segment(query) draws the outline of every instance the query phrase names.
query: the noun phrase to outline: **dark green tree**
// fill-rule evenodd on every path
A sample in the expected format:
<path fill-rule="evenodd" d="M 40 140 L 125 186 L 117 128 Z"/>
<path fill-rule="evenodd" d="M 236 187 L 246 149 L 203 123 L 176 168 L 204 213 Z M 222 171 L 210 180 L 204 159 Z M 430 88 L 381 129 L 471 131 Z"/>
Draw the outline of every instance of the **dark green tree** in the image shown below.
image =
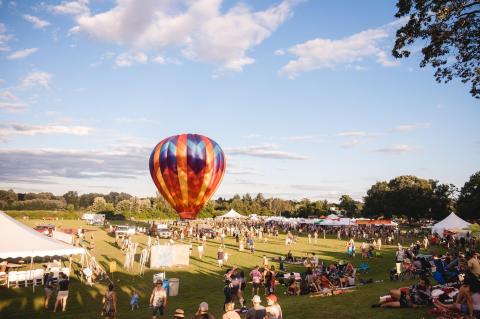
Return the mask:
<path fill-rule="evenodd" d="M 392 53 L 395 58 L 407 58 L 411 52 L 407 49 L 415 43 L 421 42 L 422 47 L 421 52 L 423 56 L 419 67 L 432 66 L 435 70 L 435 77 L 437 82 L 448 82 L 457 77 L 464 83 L 470 82 L 471 86 L 470 92 L 472 96 L 480 99 L 480 1 L 476 0 L 398 0 L 396 17 L 408 19 L 406 24 L 397 30 L 395 43 Z"/>
<path fill-rule="evenodd" d="M 462 188 L 461 188 L 457 203 L 457 209 L 460 216 L 467 219 L 472 219 L 476 220 L 480 219 L 480 171 L 472 175 Z"/>
<path fill-rule="evenodd" d="M 63 195 L 63 197 L 68 205 L 73 205 L 74 209 L 77 209 L 79 206 L 79 197 L 77 192 L 75 191 L 69 191 Z"/>
<path fill-rule="evenodd" d="M 345 194 L 340 197 L 339 200 L 338 208 L 345 213 L 347 217 L 356 217 L 359 215 L 360 211 L 356 210 L 359 208 L 357 206 L 358 202 L 354 200 L 351 196 Z"/>
<path fill-rule="evenodd" d="M 371 186 L 371 187 L 367 192 L 367 194 L 364 198 L 364 204 L 363 208 L 362 213 L 365 217 L 378 217 L 383 216 L 387 218 L 392 218 L 392 213 L 388 206 L 387 197 L 390 190 L 387 182 L 383 181 L 382 182 L 378 182 Z"/>

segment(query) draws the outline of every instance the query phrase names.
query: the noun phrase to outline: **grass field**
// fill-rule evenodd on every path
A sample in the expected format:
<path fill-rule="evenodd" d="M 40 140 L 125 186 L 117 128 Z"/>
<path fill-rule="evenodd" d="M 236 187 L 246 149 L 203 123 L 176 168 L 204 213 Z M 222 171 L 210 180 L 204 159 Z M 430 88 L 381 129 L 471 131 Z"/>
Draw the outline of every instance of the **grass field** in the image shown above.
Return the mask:
<path fill-rule="evenodd" d="M 388 290 L 411 282 L 389 282 L 388 271 L 393 265 L 393 254 L 395 248 L 383 245 L 381 257 L 369 260 L 370 272 L 360 277 L 384 281 L 357 287 L 354 292 L 337 296 L 312 298 L 308 296 L 288 297 L 284 295 L 284 287 L 279 287 L 277 291 L 285 318 L 427 318 L 427 309 L 371 309 L 371 304 L 377 302 L 379 296 L 387 294 Z M 167 271 L 167 277 L 180 279 L 179 296 L 169 298 L 165 318 L 171 318 L 175 308 L 185 309 L 187 319 L 194 314 L 200 302 L 207 301 L 216 318 L 221 318 L 223 301 L 223 288 L 222 275 L 224 270 L 219 269 L 216 263 L 216 251 L 220 241 L 208 240 L 203 261 L 197 258 L 195 243 L 189 269 L 172 269 Z M 34 294 L 31 288 L 12 288 L 0 287 L 0 318 L 98 318 L 101 310 L 101 298 L 107 287 L 102 283 L 91 287 L 82 284 L 76 276 L 72 276 L 67 312 L 54 314 L 52 310 L 46 311 L 42 310 L 43 289 L 37 289 Z M 118 307 L 118 318 L 149 318 L 148 298 L 152 287 L 152 275 L 158 271 L 147 269 L 143 277 L 137 276 L 138 262 L 134 266 L 134 274 L 123 272 L 124 255 L 116 246 L 113 238 L 100 228 L 86 225 L 80 221 L 66 220 L 51 222 L 66 228 L 76 228 L 82 226 L 94 230 L 95 244 L 95 257 L 103 265 L 114 259 L 119 267 L 114 279 L 119 300 Z M 345 242 L 334 239 L 319 239 L 318 244 L 308 244 L 307 238 L 300 238 L 300 242 L 293 246 L 285 246 L 282 235 L 279 240 L 269 239 L 268 243 L 255 242 L 256 250 L 254 256 L 248 252 L 238 252 L 233 238 L 226 238 L 226 251 L 230 254 L 229 265 L 243 269 L 247 273 L 256 265 L 261 263 L 261 259 L 264 254 L 270 257 L 284 255 L 291 249 L 297 257 L 314 251 L 321 260 L 346 260 Z M 136 288 L 140 293 L 140 309 L 132 312 L 129 308 L 130 292 Z M 142 245 L 146 244 L 146 235 L 135 235 L 134 240 Z M 251 300 L 251 288 L 247 285 L 245 300 Z M 303 271 L 302 267 L 289 266 L 288 271 Z M 33 225 L 42 221 L 28 220 L 26 224 Z M 354 264 L 360 263 L 362 259 L 358 256 L 353 259 Z"/>

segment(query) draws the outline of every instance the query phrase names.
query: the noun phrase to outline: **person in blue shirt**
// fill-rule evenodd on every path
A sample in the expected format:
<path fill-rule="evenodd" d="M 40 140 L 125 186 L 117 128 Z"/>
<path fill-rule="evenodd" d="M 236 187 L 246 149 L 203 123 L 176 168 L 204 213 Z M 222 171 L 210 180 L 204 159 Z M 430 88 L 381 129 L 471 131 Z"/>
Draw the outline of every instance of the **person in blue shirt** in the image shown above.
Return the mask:
<path fill-rule="evenodd" d="M 130 303 L 131 307 L 132 312 L 135 309 L 139 309 L 139 296 L 137 291 L 135 289 L 132 294 Z"/>

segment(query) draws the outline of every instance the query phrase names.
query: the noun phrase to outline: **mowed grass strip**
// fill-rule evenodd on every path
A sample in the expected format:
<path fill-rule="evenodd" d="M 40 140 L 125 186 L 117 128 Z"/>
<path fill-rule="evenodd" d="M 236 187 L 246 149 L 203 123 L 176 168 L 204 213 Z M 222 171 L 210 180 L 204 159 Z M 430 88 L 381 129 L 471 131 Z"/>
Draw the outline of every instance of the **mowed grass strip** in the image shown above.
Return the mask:
<path fill-rule="evenodd" d="M 368 274 L 361 274 L 358 278 L 381 280 L 380 282 L 357 287 L 354 292 L 330 297 L 314 297 L 306 296 L 288 297 L 284 295 L 285 288 L 277 285 L 277 293 L 285 318 L 409 318 L 428 318 L 426 308 L 418 309 L 372 309 L 371 304 L 377 302 L 379 296 L 387 294 L 390 289 L 411 284 L 411 282 L 389 282 L 388 271 L 394 264 L 394 253 L 396 246 L 382 246 L 382 257 L 367 260 L 371 269 Z M 171 318 L 176 308 L 185 309 L 186 318 L 190 318 L 197 309 L 200 302 L 205 301 L 210 305 L 211 311 L 217 318 L 221 318 L 224 298 L 223 293 L 223 274 L 227 268 L 219 269 L 216 260 L 216 252 L 221 240 L 208 240 L 203 259 L 199 261 L 195 241 L 189 267 L 185 269 L 168 269 L 166 273 L 168 278 L 180 278 L 179 296 L 169 298 L 165 318 Z M 64 228 L 77 228 L 82 227 L 93 231 L 95 244 L 94 256 L 107 270 L 109 261 L 117 261 L 117 272 L 113 275 L 118 297 L 118 318 L 150 318 L 148 302 L 152 284 L 153 274 L 160 271 L 147 268 L 143 276 L 138 276 L 139 262 L 139 248 L 133 273 L 125 272 L 122 267 L 125 256 L 115 244 L 115 239 L 100 227 L 88 226 L 83 221 L 65 220 L 49 222 Z M 32 288 L 12 288 L 0 287 L 0 318 L 100 318 L 102 296 L 106 290 L 106 283 L 96 284 L 92 287 L 82 284 L 74 274 L 71 281 L 67 312 L 53 314 L 53 299 L 50 310 L 44 311 L 42 307 L 44 294 L 42 287 L 37 287 L 36 292 L 32 293 Z M 346 240 L 339 241 L 333 238 L 319 239 L 317 244 L 308 244 L 306 237 L 300 237 L 297 244 L 290 246 L 284 245 L 284 235 L 277 239 L 269 238 L 267 244 L 259 240 L 255 242 L 255 253 L 251 255 L 250 251 L 238 252 L 233 238 L 226 238 L 226 251 L 229 255 L 228 266 L 234 266 L 244 271 L 247 275 L 254 266 L 261 264 L 263 255 L 270 257 L 285 256 L 290 249 L 297 256 L 303 256 L 314 251 L 322 261 L 349 260 L 357 265 L 362 261 L 359 255 L 350 260 L 346 256 Z M 131 293 L 134 288 L 140 292 L 140 309 L 131 311 L 129 305 Z M 144 235 L 135 235 L 134 240 L 144 247 L 148 238 Z M 251 285 L 247 285 L 245 297 L 249 306 L 251 297 Z M 303 272 L 303 267 L 287 265 L 288 271 Z M 31 226 L 44 222 L 36 220 L 28 220 L 24 222 Z M 85 237 L 89 242 L 91 232 Z M 273 263 L 277 269 L 279 264 Z"/>

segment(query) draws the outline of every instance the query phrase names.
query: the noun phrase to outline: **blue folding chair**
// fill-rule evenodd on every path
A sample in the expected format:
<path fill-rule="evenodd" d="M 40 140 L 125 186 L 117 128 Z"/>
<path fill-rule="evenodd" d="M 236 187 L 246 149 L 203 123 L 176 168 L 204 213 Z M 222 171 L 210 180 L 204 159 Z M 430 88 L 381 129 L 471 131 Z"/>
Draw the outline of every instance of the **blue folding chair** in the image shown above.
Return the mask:
<path fill-rule="evenodd" d="M 360 263 L 357 269 L 360 272 L 365 272 L 365 273 L 369 271 L 369 267 L 368 263 L 363 262 L 361 263 Z"/>

